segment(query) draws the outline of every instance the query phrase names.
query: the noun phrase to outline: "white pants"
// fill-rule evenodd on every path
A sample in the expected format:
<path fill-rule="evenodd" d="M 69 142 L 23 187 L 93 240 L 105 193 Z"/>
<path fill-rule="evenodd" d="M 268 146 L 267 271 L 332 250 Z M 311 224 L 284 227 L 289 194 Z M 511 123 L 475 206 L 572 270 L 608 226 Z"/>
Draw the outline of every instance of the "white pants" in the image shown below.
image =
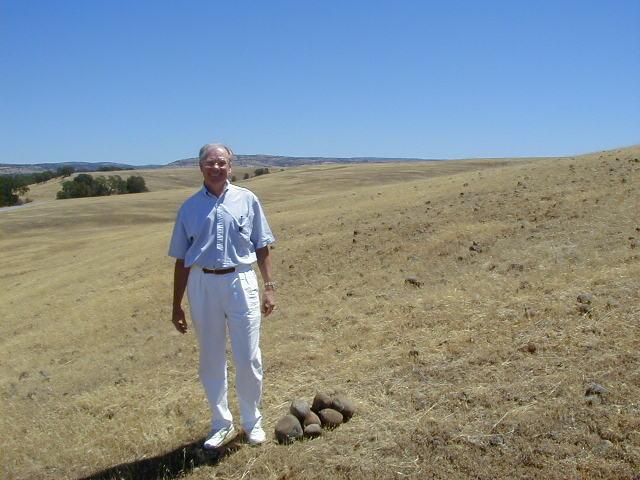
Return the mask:
<path fill-rule="evenodd" d="M 236 372 L 236 387 L 243 427 L 247 431 L 261 426 L 262 417 L 258 408 L 261 398 L 263 373 L 259 343 L 261 317 L 258 282 L 255 272 L 250 267 L 241 267 L 232 273 L 220 275 L 204 273 L 200 267 L 195 266 L 190 269 L 187 288 L 191 314 L 199 342 L 200 356 L 199 376 L 207 395 L 212 414 L 212 429 L 217 430 L 231 424 L 233 420 L 232 415 L 228 407 L 227 392 L 226 332 L 228 327 Z"/>

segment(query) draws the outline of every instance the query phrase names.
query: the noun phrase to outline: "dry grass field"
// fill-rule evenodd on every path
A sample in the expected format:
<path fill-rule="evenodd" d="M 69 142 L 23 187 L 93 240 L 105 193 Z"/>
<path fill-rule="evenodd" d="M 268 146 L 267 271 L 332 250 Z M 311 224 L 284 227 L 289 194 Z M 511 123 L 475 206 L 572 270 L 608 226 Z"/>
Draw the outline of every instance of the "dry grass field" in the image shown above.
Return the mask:
<path fill-rule="evenodd" d="M 178 168 L 162 168 L 164 169 L 132 170 L 101 172 L 81 172 L 88 173 L 94 177 L 102 176 L 107 177 L 111 175 L 118 175 L 124 179 L 132 175 L 138 175 L 143 176 L 146 184 L 150 191 L 169 190 L 188 188 L 197 188 L 201 183 L 202 177 L 198 169 Z M 62 183 L 75 177 L 78 174 L 75 174 L 67 178 L 57 178 L 40 185 L 31 185 L 26 197 L 36 202 L 47 201 L 52 200 L 56 198 L 56 194 L 62 187 Z M 233 169 L 233 173 L 238 179 L 242 179 L 245 173 L 252 173 L 254 169 L 250 168 L 239 167 Z"/>
<path fill-rule="evenodd" d="M 170 322 L 173 261 L 166 256 L 175 211 L 199 184 L 198 171 L 160 170 L 143 173 L 152 192 L 134 195 L 54 201 L 56 185 L 33 186 L 31 205 L 0 213 L 1 287 L 2 321 L 0 325 L 1 479 L 79 478 L 294 479 L 517 478 L 638 478 L 640 469 L 640 146 L 570 158 L 301 167 L 240 182 L 260 195 L 278 240 L 273 252 L 278 283 L 278 310 L 263 322 L 262 340 L 265 374 L 263 409 L 270 441 L 264 446 L 232 445 L 218 458 L 201 456 L 196 446 L 208 430 L 208 409 L 198 378 L 195 334 L 179 335 Z M 272 438 L 273 427 L 294 397 L 312 398 L 316 391 L 342 391 L 355 400 L 360 411 L 350 422 L 314 440 L 281 447 Z M 577 303 L 578 295 L 592 294 L 591 304 Z M 584 395 L 593 382 L 603 387 L 598 393 Z"/>

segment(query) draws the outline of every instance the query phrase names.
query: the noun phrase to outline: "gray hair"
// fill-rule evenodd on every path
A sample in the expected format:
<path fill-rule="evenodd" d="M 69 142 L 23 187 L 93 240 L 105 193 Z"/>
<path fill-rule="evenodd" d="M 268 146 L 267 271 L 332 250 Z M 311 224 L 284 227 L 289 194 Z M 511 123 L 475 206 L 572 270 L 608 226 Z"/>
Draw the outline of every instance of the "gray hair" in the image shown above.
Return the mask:
<path fill-rule="evenodd" d="M 230 148 L 223 144 L 219 143 L 210 143 L 205 145 L 200 149 L 199 154 L 199 164 L 208 156 L 210 150 L 220 149 L 225 151 L 229 157 L 229 160 L 232 161 L 235 157 L 234 153 Z"/>

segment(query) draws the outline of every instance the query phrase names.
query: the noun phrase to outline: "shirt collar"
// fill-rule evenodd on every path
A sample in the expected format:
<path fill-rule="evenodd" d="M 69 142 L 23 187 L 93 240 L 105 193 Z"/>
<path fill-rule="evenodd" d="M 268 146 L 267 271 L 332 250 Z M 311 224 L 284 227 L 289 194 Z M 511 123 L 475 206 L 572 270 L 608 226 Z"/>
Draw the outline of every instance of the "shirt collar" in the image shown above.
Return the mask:
<path fill-rule="evenodd" d="M 201 192 L 206 196 L 212 198 L 219 198 L 223 196 L 229 188 L 230 184 L 229 180 L 226 180 L 224 189 L 220 197 L 217 197 L 208 190 L 205 184 L 203 184 Z"/>

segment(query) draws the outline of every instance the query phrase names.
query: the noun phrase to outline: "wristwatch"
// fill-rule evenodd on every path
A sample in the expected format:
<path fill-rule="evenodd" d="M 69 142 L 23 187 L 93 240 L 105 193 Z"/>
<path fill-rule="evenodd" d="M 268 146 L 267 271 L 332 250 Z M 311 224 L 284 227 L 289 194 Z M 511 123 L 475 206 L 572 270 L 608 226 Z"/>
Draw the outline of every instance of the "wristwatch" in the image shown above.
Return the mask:
<path fill-rule="evenodd" d="M 265 289 L 269 288 L 269 286 L 272 290 L 276 290 L 277 288 L 277 283 L 274 281 L 270 281 L 268 282 L 264 282 L 264 285 Z"/>

